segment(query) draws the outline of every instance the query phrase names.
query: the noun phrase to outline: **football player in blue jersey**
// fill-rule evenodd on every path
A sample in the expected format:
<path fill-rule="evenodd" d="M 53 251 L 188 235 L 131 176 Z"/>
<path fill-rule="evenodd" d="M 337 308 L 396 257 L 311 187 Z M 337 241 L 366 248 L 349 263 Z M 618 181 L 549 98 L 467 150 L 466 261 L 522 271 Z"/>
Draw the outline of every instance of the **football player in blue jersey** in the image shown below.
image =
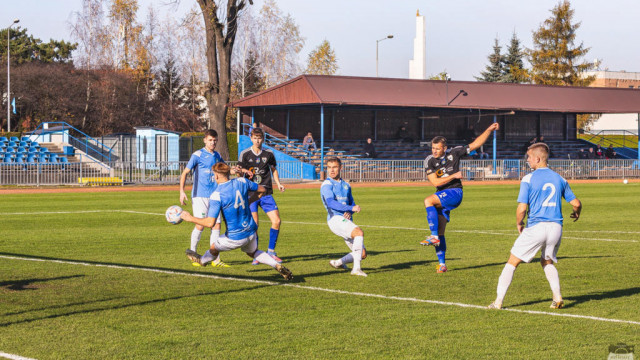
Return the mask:
<path fill-rule="evenodd" d="M 574 209 L 570 217 L 577 221 L 581 215 L 582 204 L 573 193 L 567 181 L 557 173 L 548 168 L 549 147 L 543 143 L 536 143 L 528 148 L 527 155 L 527 162 L 534 171 L 522 178 L 516 213 L 517 229 L 520 234 L 512 247 L 510 256 L 499 278 L 496 299 L 488 308 L 498 309 L 502 308 L 503 301 L 517 267 L 522 262 L 530 262 L 541 248 L 541 257 L 540 261 L 552 291 L 552 301 L 550 308 L 558 309 L 563 307 L 564 303 L 561 293 L 558 272 L 554 265 L 557 261 L 557 253 L 561 240 L 563 221 L 561 206 L 563 197 Z M 528 219 L 525 227 L 525 218 L 528 212 Z"/>
<path fill-rule="evenodd" d="M 346 264 L 353 262 L 353 268 L 350 274 L 365 277 L 368 275 L 361 270 L 361 262 L 366 256 L 366 251 L 364 247 L 364 235 L 362 230 L 352 221 L 353 213 L 359 213 L 361 210 L 360 206 L 355 204 L 351 191 L 351 186 L 340 177 L 341 161 L 338 157 L 333 157 L 326 160 L 327 178 L 321 185 L 321 197 L 327 213 L 327 220 L 330 230 L 338 236 L 344 239 L 351 252 L 340 259 L 330 261 L 330 265 L 337 269 L 348 269 Z"/>
<path fill-rule="evenodd" d="M 214 130 L 210 129 L 205 131 L 204 136 L 204 148 L 194 152 L 181 175 L 180 180 L 180 202 L 183 206 L 188 199 L 185 190 L 186 176 L 193 170 L 192 206 L 193 210 L 193 216 L 201 218 L 206 217 L 209 206 L 209 199 L 217 185 L 213 179 L 212 166 L 220 162 L 224 162 L 219 153 L 215 151 L 219 134 Z M 190 251 L 197 251 L 197 246 L 203 231 L 203 226 L 196 224 L 191 234 Z M 213 244 L 220 234 L 220 219 L 212 230 L 211 228 L 210 245 Z M 218 258 L 210 264 L 217 267 L 229 267 Z M 193 262 L 193 266 L 200 266 L 198 262 Z"/>
<path fill-rule="evenodd" d="M 226 232 L 223 236 L 219 236 L 202 257 L 194 251 L 187 249 L 187 255 L 191 261 L 196 262 L 204 266 L 215 259 L 221 251 L 228 251 L 239 248 L 252 258 L 263 264 L 269 265 L 275 269 L 287 280 L 291 280 L 293 276 L 291 272 L 266 253 L 257 249 L 257 227 L 250 210 L 249 192 L 255 192 L 259 198 L 266 193 L 266 188 L 244 178 L 229 179 L 230 167 L 224 163 L 217 163 L 213 168 L 215 180 L 218 185 L 217 189 L 211 194 L 207 217 L 203 218 L 194 217 L 186 211 L 182 212 L 181 216 L 183 220 L 197 224 L 203 227 L 213 228 L 217 223 L 220 213 L 223 213 L 226 226 Z"/>
<path fill-rule="evenodd" d="M 435 137 L 432 141 L 432 154 L 425 159 L 424 164 L 429 182 L 436 187 L 437 191 L 424 199 L 424 204 L 427 214 L 427 219 L 430 231 L 430 235 L 419 244 L 424 245 L 434 245 L 439 262 L 436 273 L 443 273 L 448 271 L 445 262 L 446 245 L 445 234 L 446 225 L 450 219 L 450 212 L 455 209 L 461 204 L 463 195 L 461 178 L 462 174 L 459 169 L 461 156 L 462 157 L 479 148 L 486 142 L 492 132 L 499 129 L 499 123 L 492 123 L 485 131 L 469 144 L 465 146 L 459 146 L 447 151 L 447 139 L 441 136 Z"/>
<path fill-rule="evenodd" d="M 263 186 L 267 189 L 267 193 L 257 201 L 251 204 L 251 211 L 256 223 L 258 223 L 258 208 L 261 207 L 272 223 L 269 234 L 268 254 L 272 256 L 277 262 L 281 263 L 283 261 L 277 256 L 276 247 L 280 229 L 281 221 L 278 208 L 273 195 L 273 181 L 281 192 L 285 192 L 285 186 L 281 184 L 276 166 L 277 164 L 275 156 L 273 152 L 267 149 L 263 149 L 265 137 L 263 129 L 259 128 L 254 128 L 251 133 L 252 146 L 244 151 L 240 154 L 238 163 L 236 168 L 236 172 L 241 172 L 247 175 L 249 179 Z"/>

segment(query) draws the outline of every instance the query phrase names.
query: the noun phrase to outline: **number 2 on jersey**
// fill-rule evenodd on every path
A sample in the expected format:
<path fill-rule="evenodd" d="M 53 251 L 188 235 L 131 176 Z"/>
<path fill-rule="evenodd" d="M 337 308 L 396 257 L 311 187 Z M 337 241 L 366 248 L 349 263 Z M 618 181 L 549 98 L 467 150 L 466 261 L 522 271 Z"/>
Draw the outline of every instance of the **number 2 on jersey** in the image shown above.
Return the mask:
<path fill-rule="evenodd" d="M 543 191 L 549 188 L 551 189 L 551 193 L 549 195 L 544 201 L 542 205 L 544 207 L 554 207 L 557 205 L 555 201 L 550 201 L 552 200 L 554 196 L 556 191 L 555 186 L 551 183 L 545 183 L 542 189 Z"/>
<path fill-rule="evenodd" d="M 236 192 L 234 208 L 236 209 L 240 207 L 245 208 L 245 202 L 239 190 L 236 191 Z"/>

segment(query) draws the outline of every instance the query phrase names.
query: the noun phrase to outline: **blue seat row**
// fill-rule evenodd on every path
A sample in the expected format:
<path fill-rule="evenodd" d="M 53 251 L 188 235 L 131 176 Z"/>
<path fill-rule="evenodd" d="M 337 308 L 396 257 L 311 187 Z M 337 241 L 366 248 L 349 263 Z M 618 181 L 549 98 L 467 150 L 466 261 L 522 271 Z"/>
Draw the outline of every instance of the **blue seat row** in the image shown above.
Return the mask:
<path fill-rule="evenodd" d="M 8 154 L 0 158 L 3 163 L 24 163 L 28 164 L 45 163 L 49 163 L 53 164 L 58 163 L 70 163 L 66 157 L 53 154 L 49 157 L 43 155 L 39 156 L 20 156 L 22 155 L 12 156 Z"/>

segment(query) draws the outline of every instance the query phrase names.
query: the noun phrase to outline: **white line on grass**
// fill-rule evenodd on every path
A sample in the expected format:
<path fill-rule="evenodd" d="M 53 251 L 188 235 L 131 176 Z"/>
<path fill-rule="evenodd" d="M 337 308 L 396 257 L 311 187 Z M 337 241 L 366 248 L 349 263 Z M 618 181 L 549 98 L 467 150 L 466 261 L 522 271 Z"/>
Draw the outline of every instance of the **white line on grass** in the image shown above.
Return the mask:
<path fill-rule="evenodd" d="M 441 305 L 487 310 L 486 306 L 453 302 L 423 299 L 407 297 L 401 297 L 359 292 L 354 292 L 342 290 L 300 285 L 272 281 L 226 277 L 203 273 L 188 273 L 150 268 L 116 265 L 87 263 L 81 262 L 50 259 L 45 259 L 9 256 L 0 255 L 0 258 L 16 260 L 43 262 L 50 262 L 64 264 L 90 266 L 144 271 L 176 275 L 190 276 L 232 281 L 246 282 L 278 286 L 283 286 L 307 290 L 356 296 L 376 298 L 382 299 Z M 640 321 L 625 320 L 599 317 L 585 315 L 538 311 L 514 309 L 507 308 L 501 310 L 520 313 L 564 317 L 591 320 L 605 322 L 621 323 L 635 325 L 640 325 Z"/>
<path fill-rule="evenodd" d="M 13 360 L 35 360 L 35 359 L 24 357 L 18 355 L 6 353 L 0 351 L 0 357 L 2 357 Z"/>
<path fill-rule="evenodd" d="M 93 213 L 109 212 L 116 213 L 126 213 L 161 216 L 165 215 L 160 213 L 145 212 L 130 210 L 87 210 L 85 211 L 69 211 L 47 212 L 0 213 L 0 216 L 21 215 L 35 215 L 58 214 L 70 214 Z M 462 233 L 466 233 L 492 235 L 509 236 L 515 235 L 515 231 L 509 230 L 458 230 L 452 229 L 447 232 Z M 637 243 L 640 241 L 634 240 L 628 240 L 601 238 L 595 238 L 573 237 L 563 236 L 564 239 L 569 239 L 593 241 L 620 242 L 626 242 Z M 372 225 L 358 225 L 367 228 L 407 230 L 428 231 L 428 229 L 422 228 L 401 227 Z M 586 232 L 595 233 L 609 233 L 632 234 L 640 234 L 640 232 L 622 231 L 592 231 L 586 230 L 584 231 L 574 230 L 565 232 L 580 233 Z M 283 223 L 310 225 L 326 225 L 326 223 L 305 222 L 283 221 Z M 268 220 L 262 220 L 262 222 L 268 222 Z"/>

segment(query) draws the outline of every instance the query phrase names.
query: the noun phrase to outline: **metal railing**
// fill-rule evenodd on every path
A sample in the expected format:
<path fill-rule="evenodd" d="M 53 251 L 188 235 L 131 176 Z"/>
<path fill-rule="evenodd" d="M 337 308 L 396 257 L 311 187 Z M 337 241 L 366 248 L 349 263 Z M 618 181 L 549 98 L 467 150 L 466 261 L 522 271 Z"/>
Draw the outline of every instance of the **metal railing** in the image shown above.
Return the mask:
<path fill-rule="evenodd" d="M 12 163 L 0 163 L 0 185 L 24 185 L 31 186 L 54 185 L 104 185 L 137 184 L 179 184 L 180 175 L 188 162 L 143 162 L 132 161 L 106 163 L 108 168 L 90 166 L 86 163 L 42 163 L 34 164 Z M 342 177 L 349 181 L 369 182 L 376 181 L 427 181 L 422 160 L 358 160 L 343 160 Z M 549 167 L 567 179 L 609 179 L 640 178 L 640 160 L 550 160 Z M 465 180 L 503 180 L 507 179 L 518 180 L 531 171 L 524 160 L 512 159 L 498 160 L 462 160 L 460 167 Z M 277 168 L 282 181 L 303 181 L 303 170 L 300 161 L 279 162 Z M 236 162 L 228 162 L 233 166 Z"/>
<path fill-rule="evenodd" d="M 67 132 L 69 144 L 82 151 L 89 156 L 99 161 L 106 162 L 111 161 L 111 155 L 112 149 L 96 139 L 86 134 L 80 130 L 65 122 L 46 122 L 48 123 L 42 123 L 34 130 L 27 135 L 30 136 L 40 136 Z M 45 129 L 43 124 L 46 124 L 53 128 L 49 129 Z M 70 132 L 73 131 L 82 137 L 78 137 Z"/>

